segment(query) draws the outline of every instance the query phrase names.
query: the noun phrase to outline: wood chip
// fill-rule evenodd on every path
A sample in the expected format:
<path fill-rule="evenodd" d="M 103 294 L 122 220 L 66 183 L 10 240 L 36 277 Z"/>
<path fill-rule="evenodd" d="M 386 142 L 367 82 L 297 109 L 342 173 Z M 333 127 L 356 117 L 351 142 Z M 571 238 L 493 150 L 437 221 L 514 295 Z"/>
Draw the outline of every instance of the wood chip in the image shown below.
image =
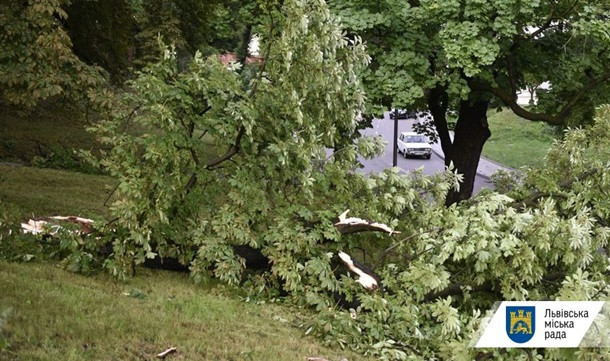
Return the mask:
<path fill-rule="evenodd" d="M 163 359 L 168 355 L 172 353 L 177 352 L 177 349 L 174 347 L 172 347 L 162 352 L 157 355 L 157 358 Z"/>

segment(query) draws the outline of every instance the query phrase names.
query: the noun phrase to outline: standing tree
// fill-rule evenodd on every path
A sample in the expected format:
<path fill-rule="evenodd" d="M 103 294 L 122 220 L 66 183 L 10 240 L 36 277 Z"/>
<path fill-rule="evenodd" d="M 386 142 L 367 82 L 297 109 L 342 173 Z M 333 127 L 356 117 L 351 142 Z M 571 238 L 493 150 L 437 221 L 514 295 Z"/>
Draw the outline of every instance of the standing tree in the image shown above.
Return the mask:
<path fill-rule="evenodd" d="M 115 83 L 120 83 L 126 77 L 134 59 L 135 51 L 134 37 L 136 32 L 136 19 L 133 7 L 128 0 L 113 0 L 109 1 L 93 0 L 73 0 L 65 9 L 68 17 L 64 24 L 73 44 L 74 52 L 85 63 L 99 66 L 105 69 Z"/>
<path fill-rule="evenodd" d="M 447 165 L 452 163 L 464 177 L 460 189 L 449 191 L 446 200 L 447 205 L 469 198 L 472 194 L 476 171 L 483 146 L 490 135 L 486 114 L 492 100 L 498 99 L 520 117 L 554 125 L 577 124 L 591 120 L 595 105 L 608 100 L 608 80 L 610 76 L 610 8 L 607 1 L 549 0 L 526 2 L 511 0 L 451 0 L 447 1 L 427 0 L 396 1 L 334 0 L 331 5 L 352 33 L 364 37 L 373 60 L 364 75 L 368 96 L 377 104 L 429 108 L 439 136 Z M 527 87 L 532 75 L 537 79 L 551 82 L 552 90 L 540 97 L 539 106 L 528 108 L 516 103 L 518 91 Z M 458 115 L 454 140 L 450 138 L 447 122 L 447 111 L 456 108 Z"/>
<path fill-rule="evenodd" d="M 237 46 L 244 28 L 248 28 L 253 20 L 250 14 L 251 10 L 257 8 L 256 2 L 237 0 L 226 1 L 214 0 L 207 1 L 189 0 L 172 1 L 160 0 L 130 1 L 137 28 L 137 58 L 142 63 L 153 61 L 160 55 L 158 38 L 159 34 L 165 43 L 175 45 L 182 60 L 189 58 L 198 50 L 204 53 L 233 51 Z"/>
<path fill-rule="evenodd" d="M 34 106 L 46 99 L 59 95 L 67 95 L 71 97 L 80 97 L 83 92 L 102 83 L 103 79 L 96 68 L 86 66 L 72 51 L 72 42 L 61 23 L 68 17 L 63 8 L 68 1 L 41 1 L 37 0 L 19 1 L 10 0 L 0 3 L 0 71 L 0 100 L 21 106 Z"/>

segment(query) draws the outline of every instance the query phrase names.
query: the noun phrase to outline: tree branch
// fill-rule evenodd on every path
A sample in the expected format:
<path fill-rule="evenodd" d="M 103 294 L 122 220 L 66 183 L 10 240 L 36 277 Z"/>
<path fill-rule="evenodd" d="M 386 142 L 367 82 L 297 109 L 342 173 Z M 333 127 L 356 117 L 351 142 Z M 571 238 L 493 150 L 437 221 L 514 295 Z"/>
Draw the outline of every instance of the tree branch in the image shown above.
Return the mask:
<path fill-rule="evenodd" d="M 241 126 L 238 132 L 234 143 L 225 154 L 218 158 L 206 164 L 205 169 L 210 170 L 216 166 L 228 160 L 236 154 L 238 153 L 241 148 L 240 144 L 244 134 L 245 134 L 245 127 Z"/>
<path fill-rule="evenodd" d="M 539 199 L 545 197 L 556 196 L 564 198 L 566 196 L 550 192 L 543 192 L 539 191 L 534 193 L 520 201 L 512 203 L 512 206 L 518 209 L 522 209 L 526 207 L 534 206 Z M 558 184 L 559 190 L 570 190 L 575 182 L 583 181 L 599 172 L 599 169 L 590 169 L 579 176 L 575 178 L 567 180 Z"/>
<path fill-rule="evenodd" d="M 546 21 L 537 29 L 533 32 L 524 37 L 523 38 L 527 41 L 534 39 L 545 31 L 553 27 L 554 27 L 553 22 L 558 21 L 564 19 L 575 9 L 579 2 L 579 0 L 576 0 L 565 12 L 557 16 L 556 16 L 556 8 L 554 7 L 548 17 Z M 520 43 L 516 42 L 511 46 L 511 51 L 517 48 Z"/>
<path fill-rule="evenodd" d="M 457 282 L 448 286 L 444 289 L 438 292 L 431 292 L 424 296 L 424 302 L 430 302 L 435 300 L 439 298 L 445 298 L 449 296 L 462 294 L 464 291 L 464 287 L 469 286 L 466 284 L 461 282 Z M 493 283 L 489 280 L 480 285 L 471 286 L 470 291 L 474 292 L 478 291 L 482 291 L 489 292 L 493 291 Z"/>
<path fill-rule="evenodd" d="M 511 58 L 509 54 L 506 58 L 508 75 L 509 83 L 511 88 L 511 92 L 512 94 L 516 94 L 518 90 L 514 65 L 512 58 Z"/>
<path fill-rule="evenodd" d="M 424 302 L 430 302 L 435 300 L 439 298 L 443 298 L 454 295 L 461 295 L 465 290 L 464 288 L 468 286 L 468 285 L 462 282 L 458 282 L 448 286 L 444 289 L 440 291 L 436 292 L 431 292 L 424 296 Z M 484 291 L 483 292 L 494 292 L 494 283 L 490 280 L 488 280 L 479 285 L 470 286 L 470 292 Z M 543 276 L 542 279 L 544 281 L 551 282 L 556 281 L 566 276 L 566 272 L 554 272 Z"/>
<path fill-rule="evenodd" d="M 518 95 L 513 92 L 509 92 L 499 87 L 494 87 L 485 82 L 478 81 L 475 79 L 469 79 L 468 84 L 472 90 L 488 92 L 497 96 L 517 115 L 523 118 L 533 121 L 542 121 L 554 125 L 558 125 L 562 124 L 567 116 L 580 99 L 587 95 L 593 89 L 597 86 L 610 78 L 610 71 L 595 79 L 592 79 L 578 91 L 567 101 L 559 112 L 555 115 L 544 113 L 537 113 L 527 110 L 519 105 L 516 100 Z"/>
<path fill-rule="evenodd" d="M 125 132 L 133 116 L 143 105 L 144 104 L 138 104 L 124 119 L 124 120 L 122 132 Z"/>
<path fill-rule="evenodd" d="M 335 228 L 342 234 L 349 234 L 368 231 L 379 232 L 384 232 L 389 234 L 389 235 L 402 233 L 393 229 L 384 224 L 370 221 L 359 218 L 353 217 L 347 217 L 347 215 L 350 210 L 349 209 L 342 213 L 339 217 L 339 221 L 334 224 Z"/>
<path fill-rule="evenodd" d="M 373 266 L 373 269 L 376 269 L 390 252 L 401 244 L 409 240 L 427 233 L 433 232 L 434 231 L 439 229 L 435 227 L 420 233 L 414 234 L 410 236 L 406 237 L 387 248 L 381 253 Z"/>

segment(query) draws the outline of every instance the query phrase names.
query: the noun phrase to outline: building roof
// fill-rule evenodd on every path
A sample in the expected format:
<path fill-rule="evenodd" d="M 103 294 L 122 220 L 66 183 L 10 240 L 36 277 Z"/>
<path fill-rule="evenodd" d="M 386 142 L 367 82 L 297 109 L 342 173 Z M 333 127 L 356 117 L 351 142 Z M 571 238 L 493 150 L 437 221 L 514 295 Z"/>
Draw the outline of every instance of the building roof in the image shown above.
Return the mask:
<path fill-rule="evenodd" d="M 225 65 L 227 65 L 232 62 L 237 62 L 237 55 L 234 53 L 226 53 L 222 54 L 219 54 L 218 57 L 221 62 Z M 255 56 L 250 56 L 246 58 L 246 64 L 259 63 L 263 62 L 263 58 L 257 55 L 253 55 Z"/>

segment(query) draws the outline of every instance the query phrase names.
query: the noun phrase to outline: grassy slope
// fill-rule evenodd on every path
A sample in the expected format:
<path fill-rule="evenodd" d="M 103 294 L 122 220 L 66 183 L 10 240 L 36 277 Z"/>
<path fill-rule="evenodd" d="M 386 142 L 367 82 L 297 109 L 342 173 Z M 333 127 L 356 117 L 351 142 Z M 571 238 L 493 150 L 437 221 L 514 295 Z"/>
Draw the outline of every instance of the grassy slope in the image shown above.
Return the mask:
<path fill-rule="evenodd" d="M 517 168 L 523 166 L 534 166 L 541 163 L 548 150 L 555 138 L 554 132 L 552 128 L 544 123 L 528 121 L 517 116 L 509 110 L 505 110 L 491 115 L 488 118 L 491 131 L 491 136 L 486 143 L 483 150 L 483 156 L 493 160 L 504 165 Z"/>
<path fill-rule="evenodd" d="M 103 204 L 115 183 L 110 177 L 95 175 L 89 175 L 73 172 L 27 167 L 0 165 L 0 200 L 14 206 L 20 217 L 59 215 L 77 215 L 89 217 L 96 215 L 104 215 L 109 211 Z"/>
<path fill-rule="evenodd" d="M 106 360 L 155 359 L 156 354 L 170 347 L 175 347 L 180 351 L 168 360 L 302 360 L 309 356 L 322 355 L 331 360 L 338 360 L 345 356 L 350 360 L 363 359 L 356 355 L 322 347 L 313 338 L 303 336 L 303 331 L 290 325 L 294 320 L 289 308 L 276 305 L 260 305 L 248 304 L 229 296 L 219 294 L 221 289 L 194 285 L 185 275 L 159 271 L 140 270 L 138 275 L 124 283 L 117 283 L 105 275 L 85 277 L 67 272 L 50 265 L 38 263 L 17 264 L 0 261 L 0 315 L 9 308 L 13 308 L 5 321 L 4 330 L 0 335 L 0 359 L 39 360 Z M 146 296 L 140 299 L 125 294 L 136 290 L 143 292 Z"/>
<path fill-rule="evenodd" d="M 54 105 L 48 105 L 28 114 L 23 114 L 15 110 L 2 105 L 2 111 L 0 111 L 0 160 L 7 161 L 30 162 L 34 156 L 42 156 L 50 151 L 49 147 L 59 147 L 69 149 L 88 149 L 97 147 L 94 137 L 85 130 L 87 123 L 83 115 L 76 110 L 68 106 Z"/>

